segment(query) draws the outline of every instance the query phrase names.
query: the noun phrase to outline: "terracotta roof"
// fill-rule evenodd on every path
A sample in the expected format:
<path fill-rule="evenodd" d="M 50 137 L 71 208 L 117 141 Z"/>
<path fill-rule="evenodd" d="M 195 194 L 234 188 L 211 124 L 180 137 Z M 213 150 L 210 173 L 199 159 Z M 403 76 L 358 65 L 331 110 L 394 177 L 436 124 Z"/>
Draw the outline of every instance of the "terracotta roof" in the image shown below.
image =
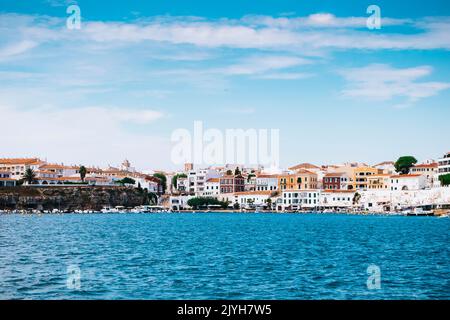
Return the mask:
<path fill-rule="evenodd" d="M 262 174 L 259 175 L 258 174 L 256 178 L 278 178 L 278 175 Z"/>
<path fill-rule="evenodd" d="M 62 169 L 67 168 L 63 165 L 57 164 L 45 164 L 41 166 L 40 165 L 39 169 Z"/>
<path fill-rule="evenodd" d="M 220 178 L 211 178 L 206 181 L 207 182 L 216 183 L 220 182 Z"/>
<path fill-rule="evenodd" d="M 337 172 L 333 173 L 328 173 L 323 176 L 325 177 L 332 177 L 346 175 L 346 173 L 342 172 Z"/>
<path fill-rule="evenodd" d="M 0 181 L 17 181 L 15 179 L 9 178 L 0 178 Z"/>
<path fill-rule="evenodd" d="M 246 192 L 235 192 L 234 194 L 235 196 L 244 195 L 270 195 L 275 191 L 248 191 Z"/>
<path fill-rule="evenodd" d="M 357 191 L 355 190 L 323 190 L 322 193 L 354 193 Z"/>
<path fill-rule="evenodd" d="M 321 168 L 317 166 L 310 163 L 303 163 L 299 164 L 288 169 L 290 170 L 307 169 L 319 169 Z"/>
<path fill-rule="evenodd" d="M 413 168 L 437 168 L 438 166 L 438 164 L 436 163 L 432 163 L 428 164 L 418 164 L 413 166 Z"/>
<path fill-rule="evenodd" d="M 419 177 L 422 175 L 420 174 L 408 174 L 404 175 L 395 175 L 389 176 L 392 178 L 414 178 Z"/>
<path fill-rule="evenodd" d="M 46 170 L 38 170 L 37 173 L 40 174 L 58 174 L 57 172 Z"/>
<path fill-rule="evenodd" d="M 316 175 L 316 173 L 303 169 L 300 169 L 295 172 L 296 173 L 290 174 L 278 175 L 279 179 L 281 177 L 293 176 L 304 175 L 304 174 L 311 175 Z"/>
<path fill-rule="evenodd" d="M 0 160 L 0 164 L 16 164 L 25 165 L 38 164 L 43 162 L 40 159 L 36 158 L 1 158 Z"/>
<path fill-rule="evenodd" d="M 284 193 L 285 192 L 298 192 L 296 193 L 305 192 L 317 192 L 320 190 L 316 189 L 303 189 L 301 190 L 297 189 L 293 189 L 291 190 L 280 190 Z"/>

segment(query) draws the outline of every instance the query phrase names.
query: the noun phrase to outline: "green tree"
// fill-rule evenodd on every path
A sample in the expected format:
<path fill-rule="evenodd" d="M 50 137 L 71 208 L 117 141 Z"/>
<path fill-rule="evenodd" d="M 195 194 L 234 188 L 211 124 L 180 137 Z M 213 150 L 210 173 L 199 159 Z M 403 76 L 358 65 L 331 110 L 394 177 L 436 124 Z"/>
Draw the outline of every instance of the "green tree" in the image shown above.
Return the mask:
<path fill-rule="evenodd" d="M 196 197 L 188 200 L 187 204 L 191 207 L 195 209 L 201 208 L 205 208 L 210 205 L 217 205 L 222 207 L 220 208 L 225 208 L 229 205 L 228 204 L 227 202 L 219 201 L 218 199 L 211 197 Z"/>
<path fill-rule="evenodd" d="M 85 178 L 86 177 L 87 171 L 87 170 L 85 166 L 80 166 L 79 171 L 80 177 L 82 181 L 83 183 Z"/>
<path fill-rule="evenodd" d="M 233 173 L 232 170 L 227 170 L 226 173 L 226 175 L 230 176 L 234 174 Z"/>
<path fill-rule="evenodd" d="M 120 180 L 116 181 L 117 184 L 126 185 L 126 184 L 131 185 L 133 185 L 137 182 L 133 179 L 128 177 L 126 177 Z"/>
<path fill-rule="evenodd" d="M 398 173 L 403 174 L 408 174 L 410 169 L 413 165 L 417 163 L 417 159 L 415 157 L 411 156 L 401 156 L 395 163 L 395 168 Z"/>
<path fill-rule="evenodd" d="M 167 177 L 162 173 L 155 173 L 153 176 L 157 178 L 161 181 L 162 188 L 162 192 L 164 195 L 166 191 L 167 181 Z"/>
<path fill-rule="evenodd" d="M 439 176 L 439 180 L 442 186 L 446 186 L 450 185 L 450 174 L 447 174 Z"/>
<path fill-rule="evenodd" d="M 36 174 L 33 169 L 29 168 L 27 168 L 23 176 L 23 179 L 29 184 L 33 184 L 36 180 Z"/>
<path fill-rule="evenodd" d="M 233 208 L 235 210 L 239 210 L 240 208 L 240 207 L 239 203 L 235 202 L 237 203 L 234 203 Z"/>
<path fill-rule="evenodd" d="M 241 172 L 238 166 L 237 168 L 236 166 L 235 173 L 234 172 L 235 176 L 241 175 Z"/>

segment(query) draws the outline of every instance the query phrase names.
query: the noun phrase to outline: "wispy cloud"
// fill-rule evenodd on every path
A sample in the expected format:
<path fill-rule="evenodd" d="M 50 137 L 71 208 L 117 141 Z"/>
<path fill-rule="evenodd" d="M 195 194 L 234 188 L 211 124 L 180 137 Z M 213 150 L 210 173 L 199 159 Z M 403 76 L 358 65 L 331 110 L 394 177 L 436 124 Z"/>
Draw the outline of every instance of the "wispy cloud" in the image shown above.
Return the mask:
<path fill-rule="evenodd" d="M 6 46 L 0 48 L 0 61 L 5 60 L 24 53 L 34 48 L 39 44 L 35 42 L 30 40 L 24 40 L 19 42 L 7 44 Z"/>
<path fill-rule="evenodd" d="M 442 90 L 450 88 L 450 82 L 417 81 L 432 74 L 433 69 L 429 66 L 421 66 L 409 68 L 394 68 L 385 64 L 372 64 L 367 66 L 359 68 L 353 68 L 342 70 L 339 73 L 348 81 L 348 85 L 342 92 L 343 96 L 351 97 L 364 98 L 376 100 L 389 100 L 397 97 L 406 98 L 406 104 L 401 104 L 403 107 L 423 98 L 430 97 L 437 94 Z"/>

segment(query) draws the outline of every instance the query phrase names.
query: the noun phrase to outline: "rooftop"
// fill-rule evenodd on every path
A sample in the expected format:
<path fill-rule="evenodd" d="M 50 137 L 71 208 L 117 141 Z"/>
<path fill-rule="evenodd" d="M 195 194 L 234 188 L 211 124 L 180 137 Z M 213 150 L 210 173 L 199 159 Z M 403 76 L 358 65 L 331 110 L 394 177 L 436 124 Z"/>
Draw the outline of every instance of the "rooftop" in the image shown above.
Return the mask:
<path fill-rule="evenodd" d="M 319 169 L 321 168 L 317 166 L 310 163 L 303 163 L 299 164 L 288 169 L 290 170 L 307 169 Z"/>

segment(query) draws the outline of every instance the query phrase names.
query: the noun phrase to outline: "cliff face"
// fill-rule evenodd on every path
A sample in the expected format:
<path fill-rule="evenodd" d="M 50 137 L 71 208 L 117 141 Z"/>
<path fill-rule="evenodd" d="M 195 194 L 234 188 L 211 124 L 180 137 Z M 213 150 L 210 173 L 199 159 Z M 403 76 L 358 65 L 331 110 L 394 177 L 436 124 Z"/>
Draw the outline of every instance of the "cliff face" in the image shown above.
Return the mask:
<path fill-rule="evenodd" d="M 97 187 L 78 186 L 74 187 L 20 187 L 0 188 L 0 210 L 9 209 L 11 210 L 16 209 L 20 210 L 25 209 L 51 210 L 55 209 L 66 210 L 100 210 L 103 206 L 108 206 L 112 207 L 117 206 L 134 207 L 148 203 L 148 197 L 143 192 L 133 188 L 119 187 Z"/>

